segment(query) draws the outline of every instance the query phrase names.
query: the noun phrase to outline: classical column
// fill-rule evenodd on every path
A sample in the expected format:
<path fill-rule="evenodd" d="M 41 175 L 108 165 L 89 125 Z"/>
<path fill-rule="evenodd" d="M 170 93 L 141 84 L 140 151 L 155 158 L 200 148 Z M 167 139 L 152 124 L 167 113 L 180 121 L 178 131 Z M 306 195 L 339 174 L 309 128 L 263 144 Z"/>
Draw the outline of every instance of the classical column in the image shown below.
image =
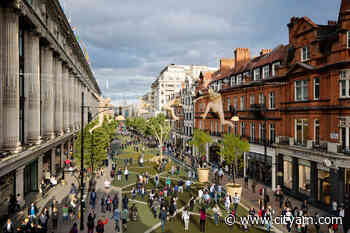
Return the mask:
<path fill-rule="evenodd" d="M 55 176 L 56 174 L 56 155 L 55 157 L 56 153 L 56 149 L 55 151 L 56 148 L 52 148 L 54 149 L 51 149 L 51 170 L 52 168 L 51 173 L 51 175 Z"/>
<path fill-rule="evenodd" d="M 62 81 L 62 88 L 63 112 L 63 126 L 64 132 L 69 132 L 68 111 L 68 102 L 69 104 L 68 97 L 68 68 L 64 65 L 63 64 L 62 71 L 63 76 Z"/>
<path fill-rule="evenodd" d="M 61 136 L 63 135 L 63 114 L 62 107 L 63 109 L 62 94 L 62 76 L 63 78 L 62 71 L 62 62 L 58 57 L 53 60 L 55 60 L 54 65 L 55 63 L 55 79 L 56 83 L 55 88 L 55 111 L 54 115 L 55 119 L 55 131 L 56 135 Z"/>
<path fill-rule="evenodd" d="M 54 104 L 54 76 L 55 76 L 53 71 L 57 68 L 53 69 L 53 50 L 48 47 L 41 47 L 41 85 L 42 106 L 41 110 L 42 112 L 42 134 L 45 138 L 50 139 L 54 139 Z"/>
<path fill-rule="evenodd" d="M 1 58 L 0 61 L 2 64 L 2 69 L 0 73 L 0 79 L 3 85 L 3 136 L 3 149 L 15 152 L 20 151 L 19 130 L 19 45 L 18 41 L 19 29 L 19 16 L 15 13 L 13 9 L 3 8 L 2 11 L 2 18 L 0 22 L 2 30 L 0 34 L 2 38 L 2 42 L 0 54 Z"/>
<path fill-rule="evenodd" d="M 41 181 L 43 177 L 43 170 L 42 172 L 43 166 L 43 156 L 41 153 L 38 158 L 38 183 L 40 184 Z"/>
<path fill-rule="evenodd" d="M 64 168 L 65 166 L 64 167 L 65 163 L 64 150 L 64 144 L 63 142 L 60 146 L 60 153 L 61 163 L 61 167 Z"/>
<path fill-rule="evenodd" d="M 73 131 L 74 129 L 74 98 L 75 93 L 74 86 L 74 75 L 73 73 L 69 73 L 69 83 L 68 81 L 69 86 L 69 90 L 72 90 L 69 93 L 68 97 L 69 99 L 69 125 L 70 131 Z"/>
<path fill-rule="evenodd" d="M 15 186 L 16 195 L 20 195 L 19 198 L 20 201 L 23 201 L 24 195 L 24 172 L 25 166 L 23 166 L 21 167 L 16 169 L 16 175 Z"/>

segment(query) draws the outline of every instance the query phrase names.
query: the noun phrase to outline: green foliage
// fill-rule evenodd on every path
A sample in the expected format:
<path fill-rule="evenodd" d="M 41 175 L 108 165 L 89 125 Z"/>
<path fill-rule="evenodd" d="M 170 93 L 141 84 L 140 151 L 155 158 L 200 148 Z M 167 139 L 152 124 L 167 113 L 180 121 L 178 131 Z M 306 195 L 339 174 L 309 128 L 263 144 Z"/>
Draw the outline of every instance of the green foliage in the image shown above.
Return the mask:
<path fill-rule="evenodd" d="M 147 122 L 144 118 L 140 117 L 136 117 L 134 118 L 127 118 L 125 123 L 127 127 L 128 127 L 132 128 L 136 130 L 144 135 L 150 135 L 150 131 L 148 126 L 147 128 Z"/>
<path fill-rule="evenodd" d="M 171 127 L 169 122 L 166 118 L 164 114 L 159 114 L 155 117 L 151 118 L 147 121 L 146 120 L 147 125 L 147 129 L 148 127 L 149 129 L 150 134 L 156 138 L 159 144 L 160 148 L 160 155 L 162 159 L 162 148 L 164 144 L 164 142 L 168 139 L 170 135 Z"/>
<path fill-rule="evenodd" d="M 110 145 L 111 142 L 115 136 L 117 126 L 117 122 L 113 119 L 108 120 L 106 116 L 101 127 L 97 128 L 90 133 L 89 131 L 99 122 L 97 121 L 92 121 L 88 124 L 86 126 L 84 130 L 84 165 L 94 170 L 102 165 L 103 160 L 107 159 L 107 149 Z M 79 132 L 78 137 L 76 144 L 77 151 L 72 155 L 76 160 L 80 160 L 81 156 L 81 132 Z"/>
<path fill-rule="evenodd" d="M 203 131 L 199 129 L 196 129 L 195 128 L 193 137 L 189 144 L 192 146 L 195 146 L 198 150 L 199 154 L 201 157 L 205 155 L 206 153 L 206 144 L 212 142 L 212 139 L 210 135 Z"/>
<path fill-rule="evenodd" d="M 248 152 L 249 150 L 249 144 L 248 142 L 237 137 L 232 134 L 225 134 L 221 142 L 220 152 L 219 150 L 218 154 L 230 165 L 234 165 L 235 169 L 233 169 L 234 175 L 233 173 L 233 178 L 235 178 L 236 174 L 235 174 L 238 167 L 239 166 L 238 161 L 242 157 L 244 152 Z"/>

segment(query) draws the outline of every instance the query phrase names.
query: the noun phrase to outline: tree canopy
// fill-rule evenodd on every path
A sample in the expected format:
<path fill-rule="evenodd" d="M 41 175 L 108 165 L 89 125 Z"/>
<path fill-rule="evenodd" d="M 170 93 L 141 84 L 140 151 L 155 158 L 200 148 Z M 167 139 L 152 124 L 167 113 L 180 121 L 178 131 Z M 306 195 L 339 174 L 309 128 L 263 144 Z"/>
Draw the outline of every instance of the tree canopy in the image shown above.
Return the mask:
<path fill-rule="evenodd" d="M 147 122 L 146 120 L 147 126 L 149 129 L 150 134 L 155 137 L 159 144 L 160 148 L 160 158 L 162 159 L 163 152 L 162 149 L 163 146 L 165 141 L 169 138 L 170 134 L 171 128 L 169 121 L 166 118 L 164 114 L 159 114 L 155 117 L 151 117 Z"/>
<path fill-rule="evenodd" d="M 228 165 L 232 165 L 234 166 L 233 173 L 233 181 L 235 179 L 238 167 L 238 160 L 242 157 L 244 152 L 248 152 L 249 150 L 249 144 L 246 140 L 242 140 L 238 137 L 235 136 L 231 134 L 225 134 L 221 142 L 221 145 L 220 150 L 218 153 L 226 162 Z"/>
<path fill-rule="evenodd" d="M 206 153 L 206 144 L 212 142 L 212 139 L 210 135 L 203 131 L 199 129 L 195 129 L 194 132 L 194 134 L 192 139 L 189 144 L 195 146 L 198 150 L 200 157 L 204 156 Z"/>

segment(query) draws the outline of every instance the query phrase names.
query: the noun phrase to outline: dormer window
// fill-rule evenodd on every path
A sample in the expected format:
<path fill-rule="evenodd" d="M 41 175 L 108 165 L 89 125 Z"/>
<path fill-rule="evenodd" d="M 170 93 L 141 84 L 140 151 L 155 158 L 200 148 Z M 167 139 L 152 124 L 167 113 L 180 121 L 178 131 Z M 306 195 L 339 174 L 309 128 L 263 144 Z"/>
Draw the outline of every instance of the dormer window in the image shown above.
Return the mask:
<path fill-rule="evenodd" d="M 269 78 L 270 74 L 269 65 L 267 65 L 263 67 L 263 79 L 265 79 Z"/>
<path fill-rule="evenodd" d="M 276 69 L 279 65 L 280 67 L 280 62 L 276 62 L 272 64 L 272 76 L 274 77 L 276 74 Z"/>
<path fill-rule="evenodd" d="M 254 81 L 260 80 L 260 70 L 261 69 L 258 68 L 254 69 Z"/>
<path fill-rule="evenodd" d="M 301 61 L 304 62 L 309 60 L 310 58 L 310 54 L 309 47 L 306 46 L 302 48 L 301 53 Z"/>
<path fill-rule="evenodd" d="M 241 84 L 243 80 L 242 79 L 242 74 L 238 74 L 240 75 L 237 75 L 237 83 L 240 84 Z"/>

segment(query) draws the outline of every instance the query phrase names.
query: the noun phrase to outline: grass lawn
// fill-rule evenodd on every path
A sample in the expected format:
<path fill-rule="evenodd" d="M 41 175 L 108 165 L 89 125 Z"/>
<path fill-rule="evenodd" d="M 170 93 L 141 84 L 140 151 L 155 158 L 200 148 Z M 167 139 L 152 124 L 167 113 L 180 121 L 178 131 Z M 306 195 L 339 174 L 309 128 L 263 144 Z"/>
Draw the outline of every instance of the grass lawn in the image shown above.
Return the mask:
<path fill-rule="evenodd" d="M 159 219 L 155 219 L 151 211 L 148 207 L 147 205 L 140 204 L 136 203 L 136 207 L 138 208 L 138 217 L 139 215 L 138 221 L 134 222 L 135 221 L 129 221 L 127 225 L 127 232 L 137 233 L 140 232 L 144 232 L 159 222 Z M 130 202 L 129 205 L 130 206 L 134 203 Z"/>
<path fill-rule="evenodd" d="M 216 226 L 213 219 L 208 219 L 206 223 L 206 227 L 205 232 L 212 233 L 216 233 L 218 232 L 223 233 L 236 232 L 241 233 L 245 232 L 236 225 L 232 227 L 230 227 L 224 224 L 220 224 Z M 185 233 L 184 229 L 184 225 L 182 221 L 181 220 L 181 215 L 178 215 L 176 221 L 174 220 L 170 222 L 167 222 L 165 226 L 165 232 L 168 233 Z M 200 229 L 199 216 L 193 216 L 193 215 L 190 217 L 189 232 L 194 233 L 199 233 Z M 248 232 L 253 233 L 263 233 L 264 231 L 254 228 L 250 227 Z M 154 231 L 152 232 L 157 233 L 161 233 L 161 228 L 159 227 Z"/>
<path fill-rule="evenodd" d="M 122 177 L 121 181 L 118 181 L 115 175 L 115 178 L 112 183 L 113 186 L 122 187 L 135 183 L 137 181 L 136 174 L 132 173 L 130 173 L 129 172 L 128 181 L 125 180 L 125 176 L 123 174 Z"/>

